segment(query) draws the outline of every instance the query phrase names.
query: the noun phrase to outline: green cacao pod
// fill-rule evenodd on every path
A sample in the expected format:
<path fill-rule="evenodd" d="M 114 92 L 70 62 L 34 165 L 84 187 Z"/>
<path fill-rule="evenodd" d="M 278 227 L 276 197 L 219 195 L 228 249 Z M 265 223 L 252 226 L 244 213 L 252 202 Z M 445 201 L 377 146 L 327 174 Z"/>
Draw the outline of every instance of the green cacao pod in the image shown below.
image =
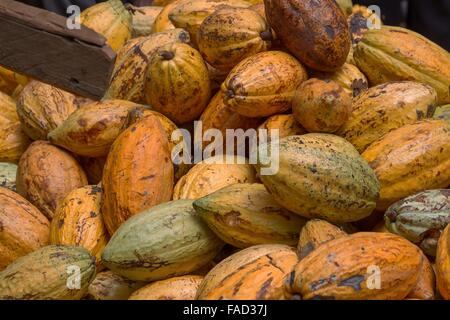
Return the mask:
<path fill-rule="evenodd" d="M 15 192 L 16 190 L 16 181 L 17 165 L 12 163 L 0 162 L 0 187 L 3 187 Z"/>
<path fill-rule="evenodd" d="M 307 218 L 321 218 L 334 223 L 340 223 L 357 221 L 370 215 L 374 209 L 379 195 L 380 186 L 374 172 L 349 142 L 335 135 L 313 133 L 300 136 L 290 136 L 279 140 L 279 169 L 273 174 L 261 174 L 263 169 L 275 169 L 276 157 L 269 155 L 273 147 L 269 144 L 260 146 L 257 168 L 261 180 L 277 202 L 287 209 Z"/>
<path fill-rule="evenodd" d="M 200 268 L 213 259 L 223 246 L 223 242 L 215 235 L 197 215 L 192 205 L 192 200 L 180 200 L 165 203 L 154 207 L 130 218 L 117 230 L 104 250 L 102 256 L 102 260 L 105 266 L 116 273 L 132 280 L 145 281 L 154 281 L 187 274 Z"/>
<path fill-rule="evenodd" d="M 435 256 L 437 243 L 442 231 L 450 221 L 450 190 L 446 189 L 438 189 L 424 191 L 399 201 L 390 206 L 386 212 L 384 217 L 386 226 L 390 232 L 397 234 L 407 239 L 416 244 L 428 255 Z"/>
<path fill-rule="evenodd" d="M 450 104 L 442 106 L 441 106 L 436 109 L 434 116 L 435 119 L 441 119 L 450 120 Z"/>
<path fill-rule="evenodd" d="M 20 299 L 35 300 L 75 300 L 80 299 L 84 296 L 88 289 L 89 283 L 95 278 L 95 258 L 91 256 L 87 250 L 81 247 L 66 246 L 58 245 L 49 245 L 20 258 L 15 261 L 0 273 L 0 300 Z"/>

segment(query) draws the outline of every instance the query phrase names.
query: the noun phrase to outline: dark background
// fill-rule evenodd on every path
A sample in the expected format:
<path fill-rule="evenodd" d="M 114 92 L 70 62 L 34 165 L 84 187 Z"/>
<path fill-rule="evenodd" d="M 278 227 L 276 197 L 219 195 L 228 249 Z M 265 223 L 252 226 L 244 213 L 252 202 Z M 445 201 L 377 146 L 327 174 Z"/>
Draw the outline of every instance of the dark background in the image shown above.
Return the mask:
<path fill-rule="evenodd" d="M 450 51 L 450 0 L 354 0 L 354 4 L 371 5 L 378 5 L 380 8 L 383 22 L 387 25 L 397 25 L 409 28 L 425 36 Z M 19 1 L 45 8 L 64 15 L 66 14 L 66 9 L 68 5 L 75 4 L 84 9 L 98 2 L 104 2 L 101 0 L 96 1 L 94 0 L 19 0 Z M 152 0 L 131 0 L 123 2 L 129 2 L 139 6 L 147 5 L 151 5 Z"/>

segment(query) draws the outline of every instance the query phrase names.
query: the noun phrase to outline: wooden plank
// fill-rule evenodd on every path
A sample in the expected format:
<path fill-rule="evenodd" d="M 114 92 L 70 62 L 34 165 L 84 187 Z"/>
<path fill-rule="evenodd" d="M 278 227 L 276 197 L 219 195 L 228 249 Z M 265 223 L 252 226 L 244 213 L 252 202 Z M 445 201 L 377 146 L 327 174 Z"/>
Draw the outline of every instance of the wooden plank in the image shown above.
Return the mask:
<path fill-rule="evenodd" d="M 102 98 L 109 84 L 115 58 L 115 54 L 107 44 L 105 38 L 94 31 L 83 26 L 78 30 L 69 30 L 66 26 L 66 18 L 47 11 L 10 0 L 1 0 L 0 7 L 0 64 L 15 71 L 81 96 L 97 99 Z"/>

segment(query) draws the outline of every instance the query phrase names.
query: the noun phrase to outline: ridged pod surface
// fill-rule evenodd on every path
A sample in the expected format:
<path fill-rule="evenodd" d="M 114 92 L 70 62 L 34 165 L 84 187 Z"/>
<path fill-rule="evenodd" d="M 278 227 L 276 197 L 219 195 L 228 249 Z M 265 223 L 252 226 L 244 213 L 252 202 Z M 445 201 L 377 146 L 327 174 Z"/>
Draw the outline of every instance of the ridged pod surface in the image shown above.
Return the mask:
<path fill-rule="evenodd" d="M 444 49 L 422 36 L 412 31 L 399 27 L 382 26 L 381 29 L 373 29 L 365 32 L 360 42 L 356 45 L 354 53 L 354 58 L 359 69 L 365 73 L 372 85 L 380 84 L 391 81 L 411 80 L 427 84 L 435 89 L 439 98 L 439 104 L 443 104 L 450 103 L 450 54 Z"/>
<path fill-rule="evenodd" d="M 107 230 L 112 235 L 123 222 L 132 216 L 148 208 L 171 199 L 173 187 L 173 168 L 167 135 L 159 121 L 155 116 L 148 116 L 122 132 L 113 144 L 107 158 L 102 179 L 103 197 L 102 211 Z"/>
<path fill-rule="evenodd" d="M 303 228 L 301 229 L 297 247 L 298 253 L 300 259 L 304 258 L 322 244 L 335 239 L 343 237 L 348 234 L 340 228 L 324 220 L 314 219 L 307 222 Z"/>
<path fill-rule="evenodd" d="M 144 282 L 140 282 L 134 281 L 113 273 L 112 271 L 107 270 L 97 274 L 94 280 L 90 283 L 86 297 L 87 299 L 94 300 L 124 300 L 128 299 L 131 294 L 135 291 L 146 284 Z"/>
<path fill-rule="evenodd" d="M 175 5 L 169 12 L 168 17 L 175 27 L 184 29 L 188 31 L 194 44 L 197 44 L 197 37 L 201 23 L 203 22 L 205 18 L 214 12 L 214 11 L 223 6 L 229 6 L 239 8 L 246 8 L 252 5 L 250 2 L 242 0 L 182 0 Z"/>
<path fill-rule="evenodd" d="M 349 30 L 345 16 L 336 2 L 332 0 L 309 0 L 305 1 L 295 0 L 265 0 L 266 16 L 269 23 L 274 30 L 277 36 L 288 49 L 294 55 L 303 63 L 309 67 L 316 70 L 329 72 L 336 70 L 344 64 L 349 53 L 351 40 Z"/>
<path fill-rule="evenodd" d="M 49 245 L 18 259 L 4 270 L 0 274 L 0 299 L 6 300 L 77 300 L 82 298 L 88 290 L 89 283 L 94 279 L 96 271 L 95 268 L 95 258 L 90 255 L 84 248 L 78 247 L 53 245 Z M 79 282 L 75 280 L 73 275 L 76 271 L 79 276 Z"/>
<path fill-rule="evenodd" d="M 22 129 L 21 123 L 17 121 L 15 122 L 6 121 L 2 122 L 0 119 L 0 161 L 2 162 L 17 163 L 22 155 L 25 151 L 31 142 L 29 138 Z"/>
<path fill-rule="evenodd" d="M 248 164 L 248 160 L 244 158 L 236 156 L 237 157 L 230 156 L 224 159 L 225 161 L 215 163 L 213 162 L 223 160 L 222 156 L 217 156 L 213 159 L 209 159 L 208 162 L 204 161 L 197 164 L 184 175 L 177 183 L 174 188 L 173 197 L 174 200 L 183 199 L 197 199 L 207 195 L 229 185 L 237 183 L 252 183 L 256 182 L 256 173 L 252 166 Z"/>
<path fill-rule="evenodd" d="M 292 269 L 298 261 L 295 251 L 289 246 L 277 244 L 271 244 L 267 245 L 260 245 L 247 248 L 236 253 L 223 260 L 214 267 L 205 277 L 198 290 L 197 299 L 202 300 L 277 300 L 283 298 L 283 279 Z"/>
<path fill-rule="evenodd" d="M 321 245 L 298 263 L 290 275 L 286 278 L 285 287 L 287 298 L 316 299 L 349 300 L 392 300 L 404 299 L 415 286 L 423 263 L 423 257 L 419 249 L 405 239 L 395 235 L 383 233 L 357 233 L 330 241 Z M 375 278 L 377 274 L 382 277 L 378 284 Z"/>
<path fill-rule="evenodd" d="M 267 51 L 270 46 L 273 38 L 271 30 L 265 19 L 252 9 L 242 8 L 224 7 L 217 10 L 205 19 L 200 26 L 197 40 L 199 49 L 206 61 L 211 65 L 219 70 L 230 71 L 237 63 L 246 58 L 259 52 Z"/>
<path fill-rule="evenodd" d="M 12 163 L 0 162 L 0 187 L 9 189 L 10 190 L 15 192 L 16 190 L 16 183 L 17 165 Z"/>
<path fill-rule="evenodd" d="M 176 276 L 189 274 L 205 265 L 214 258 L 223 246 L 223 242 L 215 235 L 197 215 L 192 205 L 192 200 L 180 200 L 165 203 L 144 211 L 131 218 L 120 227 L 111 239 L 103 252 L 102 259 L 104 265 L 114 272 L 133 280 L 146 281 L 153 281 L 166 279 Z"/>
<path fill-rule="evenodd" d="M 80 108 L 73 113 L 62 123 L 48 134 L 48 140 L 52 143 L 68 150 L 76 154 L 87 157 L 102 157 L 107 155 L 112 144 L 124 128 L 125 122 L 130 111 L 139 105 L 128 101 L 120 100 L 105 100 L 101 102 L 93 102 Z"/>
<path fill-rule="evenodd" d="M 358 151 L 362 153 L 369 145 L 379 139 L 387 133 L 401 127 L 433 116 L 437 101 L 437 95 L 435 90 L 431 87 L 425 84 L 414 82 L 404 81 L 406 82 L 392 82 L 373 87 L 360 95 L 353 100 L 353 111 L 350 117 L 338 133 L 354 145 Z"/>
<path fill-rule="evenodd" d="M 325 134 L 308 134 L 300 136 L 291 136 L 279 140 L 279 170 L 273 175 L 260 175 L 261 180 L 278 203 L 287 209 L 307 218 L 322 218 L 331 222 L 340 223 L 357 221 L 366 217 L 374 210 L 379 193 L 379 184 L 374 172 L 351 144 L 344 139 L 333 135 Z M 256 168 L 259 173 L 264 168 L 274 164 L 269 152 L 270 145 L 262 145 L 259 150 L 260 154 Z"/>
<path fill-rule="evenodd" d="M 147 66 L 154 52 L 162 45 L 173 42 L 180 42 L 189 43 L 189 34 L 185 31 L 181 29 L 174 29 L 148 36 L 143 38 L 132 46 L 125 52 L 121 52 L 121 59 L 116 59 L 116 61 L 109 88 L 105 94 L 105 99 L 118 99 L 136 102 L 137 103 L 145 103 L 145 93 L 144 88 Z"/>
<path fill-rule="evenodd" d="M 437 244 L 442 231 L 450 221 L 450 190 L 446 189 L 438 190 L 427 190 L 398 201 L 389 207 L 386 212 L 384 218 L 386 226 L 390 232 L 397 234 L 416 244 L 429 256 L 435 256 Z"/>
<path fill-rule="evenodd" d="M 187 44 L 174 42 L 165 45 L 159 48 L 152 57 L 149 63 L 145 83 L 145 92 L 146 102 L 156 111 L 162 113 L 178 125 L 192 121 L 198 118 L 206 107 L 209 101 L 211 93 L 209 74 L 206 66 L 199 52 Z"/>
<path fill-rule="evenodd" d="M 102 35 L 106 38 L 108 45 L 116 52 L 131 38 L 132 32 L 132 17 L 131 15 L 120 0 L 110 0 L 92 6 L 83 11 L 80 16 L 80 20 L 82 24 Z"/>
<path fill-rule="evenodd" d="M 72 191 L 67 196 L 58 206 L 51 222 L 50 237 L 50 243 L 55 244 L 81 246 L 88 250 L 91 255 L 95 256 L 98 264 L 100 263 L 101 253 L 108 241 L 109 237 L 100 211 L 101 207 L 102 190 L 100 186 L 90 185 Z"/>
<path fill-rule="evenodd" d="M 24 131 L 32 140 L 46 140 L 49 132 L 61 124 L 72 113 L 77 109 L 76 98 L 73 94 L 64 91 L 55 87 L 36 81 L 32 81 L 25 86 L 18 99 L 17 106 L 17 111 Z"/>
<path fill-rule="evenodd" d="M 35 207 L 25 199 L 16 193 L 4 188 L 0 188 L 0 270 L 4 269 L 10 264 L 18 258 L 34 251 L 48 244 L 49 240 L 50 224 L 47 218 Z"/>
<path fill-rule="evenodd" d="M 244 116 L 251 117 L 257 117 L 270 116 L 274 114 L 281 113 L 290 109 L 296 87 L 308 78 L 303 66 L 293 57 L 285 52 L 277 51 L 268 51 L 259 53 L 245 59 L 235 66 L 227 77 L 225 81 L 221 86 L 221 90 L 224 96 L 224 103 L 234 111 Z"/>
<path fill-rule="evenodd" d="M 136 291 L 130 296 L 129 300 L 195 300 L 197 290 L 203 278 L 202 276 L 192 275 L 187 275 L 185 276 L 176 277 L 154 282 Z"/>
<path fill-rule="evenodd" d="M 435 272 L 436 270 L 437 287 L 442 297 L 447 300 L 450 300 L 450 224 L 448 224 L 441 236 L 438 243 L 437 250 L 436 263 Z"/>
<path fill-rule="evenodd" d="M 293 246 L 297 243 L 300 229 L 305 225 L 306 220 L 291 212 L 283 208 L 275 201 L 262 184 L 246 184 L 238 183 L 221 189 L 194 202 L 194 207 L 199 215 L 214 232 L 225 242 L 239 248 L 244 248 L 261 244 L 284 244 Z"/>
<path fill-rule="evenodd" d="M 65 151 L 45 141 L 35 141 L 30 146 L 21 158 L 18 167 L 16 185 L 17 183 L 17 192 L 32 203 L 44 214 L 51 220 L 59 203 L 73 190 L 83 186 L 87 185 L 87 179 L 83 170 L 72 155 Z"/>
<path fill-rule="evenodd" d="M 366 77 L 356 66 L 346 62 L 343 66 L 333 73 L 319 72 L 312 72 L 312 76 L 323 80 L 328 79 L 332 80 L 336 82 L 352 97 L 356 97 L 368 89 L 368 81 Z"/>
<path fill-rule="evenodd" d="M 392 204 L 406 197 L 425 190 L 444 188 L 450 184 L 450 124 L 443 120 L 427 120 L 404 126 L 389 133 L 368 147 L 362 155 L 375 172 L 381 185 L 380 196 L 377 206 L 377 210 L 384 211 Z"/>

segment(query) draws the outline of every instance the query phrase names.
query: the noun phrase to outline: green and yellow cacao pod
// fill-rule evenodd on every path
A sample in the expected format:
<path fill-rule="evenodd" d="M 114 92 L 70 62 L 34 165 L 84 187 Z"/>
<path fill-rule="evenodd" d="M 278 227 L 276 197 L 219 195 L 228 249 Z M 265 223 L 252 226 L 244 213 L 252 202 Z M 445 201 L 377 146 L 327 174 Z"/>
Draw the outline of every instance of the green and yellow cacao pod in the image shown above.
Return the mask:
<path fill-rule="evenodd" d="M 427 190 L 406 198 L 395 203 L 389 207 L 384 216 L 386 226 L 390 232 L 397 234 L 407 239 L 416 244 L 428 255 L 435 256 L 437 243 L 442 231 L 450 221 L 450 190 L 446 189 L 441 189 L 437 190 Z"/>

